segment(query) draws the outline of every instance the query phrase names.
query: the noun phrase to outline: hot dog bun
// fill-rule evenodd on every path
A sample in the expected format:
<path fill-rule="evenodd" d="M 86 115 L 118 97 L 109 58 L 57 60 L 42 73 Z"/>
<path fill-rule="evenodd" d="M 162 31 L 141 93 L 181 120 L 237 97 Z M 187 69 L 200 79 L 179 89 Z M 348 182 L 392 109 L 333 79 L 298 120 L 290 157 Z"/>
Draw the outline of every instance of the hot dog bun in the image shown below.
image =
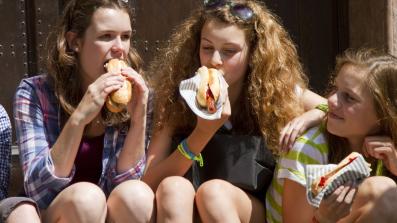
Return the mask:
<path fill-rule="evenodd" d="M 131 99 L 132 95 L 132 87 L 131 82 L 126 79 L 124 80 L 123 86 L 119 89 L 109 94 L 107 98 L 105 103 L 108 110 L 115 113 L 122 111 Z M 125 61 L 117 59 L 110 59 L 104 66 L 108 73 L 120 73 L 122 68 L 128 67 L 127 63 Z"/>
<path fill-rule="evenodd" d="M 319 177 L 315 180 L 313 182 L 311 186 L 311 191 L 315 197 L 316 196 L 321 192 L 322 188 L 323 189 L 330 183 L 334 180 L 337 173 L 356 159 L 360 154 L 356 152 L 352 152 L 340 162 L 337 165 L 337 166 L 327 173 L 322 176 Z"/>
<path fill-rule="evenodd" d="M 208 69 L 206 66 L 203 66 L 198 69 L 197 74 L 198 75 L 200 75 L 201 79 L 197 92 L 196 97 L 197 102 L 200 106 L 201 107 L 206 109 L 210 113 L 214 113 L 216 112 L 216 108 L 215 106 L 219 98 L 220 92 L 220 85 L 219 76 L 217 75 L 222 75 L 217 69 L 213 69 L 213 68 Z"/>

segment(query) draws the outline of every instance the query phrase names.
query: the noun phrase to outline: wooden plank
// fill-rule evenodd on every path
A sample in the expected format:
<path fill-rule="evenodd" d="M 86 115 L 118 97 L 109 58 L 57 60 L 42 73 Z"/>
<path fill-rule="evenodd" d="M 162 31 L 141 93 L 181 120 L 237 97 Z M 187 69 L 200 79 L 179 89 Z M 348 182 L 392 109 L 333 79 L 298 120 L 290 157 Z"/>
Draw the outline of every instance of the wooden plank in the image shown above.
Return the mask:
<path fill-rule="evenodd" d="M 14 96 L 16 86 L 18 85 L 20 80 L 27 72 L 27 45 L 26 41 L 27 33 L 26 35 L 25 8 L 25 1 L 0 1 L 0 16 L 1 14 L 0 24 L 1 30 L 0 35 L 0 62 L 2 73 L 1 71 L 0 92 L 0 103 L 4 106 L 10 117 L 12 117 L 12 100 Z M 11 121 L 13 126 L 14 121 Z"/>
<path fill-rule="evenodd" d="M 143 59 L 144 59 L 145 65 L 148 65 L 160 47 L 168 40 L 176 25 L 178 25 L 181 21 L 189 16 L 193 9 L 197 8 L 201 2 L 191 0 L 187 1 L 173 0 L 162 1 L 154 0 L 143 0 L 139 1 L 136 1 L 135 9 L 136 15 L 136 21 L 133 25 L 133 29 L 137 30 L 134 39 L 134 45 Z"/>
<path fill-rule="evenodd" d="M 388 49 L 387 30 L 387 6 L 388 0 L 369 0 L 365 1 L 359 0 L 349 0 L 349 45 L 351 48 L 370 47 Z"/>

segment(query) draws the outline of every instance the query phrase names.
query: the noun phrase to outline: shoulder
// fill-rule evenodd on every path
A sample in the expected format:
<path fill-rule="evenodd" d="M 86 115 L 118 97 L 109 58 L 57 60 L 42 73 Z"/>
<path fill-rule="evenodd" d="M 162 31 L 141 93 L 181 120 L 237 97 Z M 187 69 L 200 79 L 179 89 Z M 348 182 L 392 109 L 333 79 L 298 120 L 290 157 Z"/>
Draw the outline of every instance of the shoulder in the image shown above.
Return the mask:
<path fill-rule="evenodd" d="M 22 80 L 19 85 L 19 87 L 29 87 L 37 89 L 48 88 L 51 86 L 50 81 L 47 75 L 36 75 L 38 76 L 34 76 L 27 78 L 22 79 Z"/>
<path fill-rule="evenodd" d="M 0 107 L 0 132 L 5 132 L 3 131 L 9 130 L 11 129 L 11 125 L 9 117 L 7 113 L 7 112 L 1 104 Z"/>
<path fill-rule="evenodd" d="M 303 135 L 297 139 L 292 149 L 287 153 L 282 155 L 279 160 L 279 167 L 277 175 L 278 178 L 287 178 L 296 182 L 302 185 L 306 185 L 305 173 L 305 169 L 307 165 L 312 164 L 326 164 L 328 161 L 328 147 L 325 139 L 324 130 L 325 130 L 324 126 L 318 126 L 308 130 L 304 135 Z"/>
<path fill-rule="evenodd" d="M 8 115 L 6 111 L 2 105 L 0 103 L 0 118 L 7 117 L 8 117 Z"/>
<path fill-rule="evenodd" d="M 297 139 L 293 147 L 290 152 L 285 155 L 289 158 L 305 164 L 317 164 L 326 162 L 328 154 L 328 147 L 325 135 L 325 125 L 320 125 L 310 129 L 304 134 Z"/>
<path fill-rule="evenodd" d="M 53 98 L 54 94 L 53 85 L 48 76 L 46 75 L 39 75 L 31 77 L 23 79 L 22 79 L 17 89 L 16 94 L 16 98 L 21 97 L 25 98 L 26 97 L 30 98 L 36 96 L 40 98 Z"/>
<path fill-rule="evenodd" d="M 307 144 L 309 143 L 314 144 L 318 144 L 323 145 L 321 144 L 326 144 L 326 139 L 325 134 L 326 128 L 325 124 L 322 124 L 315 127 L 311 128 L 305 132 L 302 136 L 298 137 L 297 142 L 298 143 L 302 143 Z"/>

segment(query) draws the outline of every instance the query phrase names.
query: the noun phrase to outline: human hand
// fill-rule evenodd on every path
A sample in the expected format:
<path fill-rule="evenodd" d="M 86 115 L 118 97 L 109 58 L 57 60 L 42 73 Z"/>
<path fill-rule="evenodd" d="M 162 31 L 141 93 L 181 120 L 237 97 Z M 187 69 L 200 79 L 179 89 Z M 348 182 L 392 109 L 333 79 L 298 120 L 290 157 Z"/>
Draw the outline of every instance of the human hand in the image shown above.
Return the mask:
<path fill-rule="evenodd" d="M 226 97 L 226 99 L 222 108 L 221 118 L 220 119 L 210 120 L 204 119 L 198 116 L 197 117 L 197 122 L 196 129 L 200 130 L 202 132 L 213 135 L 229 118 L 231 114 L 231 109 L 230 102 L 228 97 Z"/>
<path fill-rule="evenodd" d="M 326 197 L 322 200 L 319 207 L 315 212 L 315 216 L 318 222 L 325 223 L 337 222 L 340 219 L 350 214 L 350 210 L 353 202 L 354 196 L 357 190 L 357 186 L 352 183 L 347 183 L 349 184 L 339 186 L 333 193 Z"/>
<path fill-rule="evenodd" d="M 317 109 L 312 109 L 295 118 L 286 125 L 282 130 L 280 134 L 279 142 L 280 148 L 282 152 L 286 152 L 290 150 L 295 142 L 296 138 L 303 134 L 305 131 L 314 126 L 320 124 L 323 119 L 325 115 L 325 113 L 324 112 Z"/>
<path fill-rule="evenodd" d="M 363 152 L 366 157 L 370 156 L 383 161 L 383 162 L 386 167 L 392 174 L 397 176 L 397 153 L 394 142 L 393 142 L 391 138 L 387 136 L 369 136 L 365 138 Z"/>
<path fill-rule="evenodd" d="M 124 79 L 121 75 L 117 74 L 107 73 L 102 75 L 89 85 L 82 99 L 76 109 L 74 113 L 79 119 L 82 124 L 86 125 L 92 121 L 99 113 L 103 106 L 105 101 L 108 94 L 118 89 L 122 86 Z"/>
<path fill-rule="evenodd" d="M 146 119 L 146 109 L 148 100 L 149 90 L 143 77 L 132 68 L 130 67 L 126 67 L 128 68 L 122 68 L 121 73 L 124 76 L 132 83 L 133 87 L 132 89 L 133 91 L 131 100 L 127 106 L 127 111 L 129 112 L 131 119 L 131 121 Z"/>

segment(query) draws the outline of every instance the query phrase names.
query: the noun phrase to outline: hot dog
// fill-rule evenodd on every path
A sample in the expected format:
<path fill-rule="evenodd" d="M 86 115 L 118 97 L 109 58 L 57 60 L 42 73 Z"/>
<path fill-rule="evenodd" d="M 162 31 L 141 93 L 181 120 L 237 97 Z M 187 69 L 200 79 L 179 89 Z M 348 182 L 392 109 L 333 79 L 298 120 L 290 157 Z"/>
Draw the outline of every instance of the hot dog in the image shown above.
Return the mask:
<path fill-rule="evenodd" d="M 316 196 L 321 192 L 322 188 L 323 189 L 330 183 L 334 180 L 337 173 L 345 167 L 354 161 L 360 154 L 356 152 L 352 152 L 340 162 L 337 165 L 337 166 L 330 171 L 314 180 L 311 186 L 311 191 L 315 197 Z"/>
<path fill-rule="evenodd" d="M 108 110 L 115 113 L 122 111 L 131 99 L 132 95 L 132 86 L 130 81 L 128 81 L 125 77 L 125 80 L 122 87 L 119 89 L 109 94 L 107 98 L 105 103 Z M 125 61 L 117 59 L 110 59 L 104 66 L 107 72 L 114 73 L 120 73 L 122 68 L 124 68 L 128 67 L 127 63 Z"/>
<path fill-rule="evenodd" d="M 215 113 L 216 111 L 216 104 L 219 98 L 220 92 L 220 85 L 219 76 L 217 76 L 222 74 L 216 69 L 211 68 L 209 69 L 205 66 L 203 66 L 198 69 L 197 74 L 198 75 L 200 75 L 201 79 L 197 92 L 196 97 L 197 102 L 199 106 L 205 109 L 210 113 Z"/>

